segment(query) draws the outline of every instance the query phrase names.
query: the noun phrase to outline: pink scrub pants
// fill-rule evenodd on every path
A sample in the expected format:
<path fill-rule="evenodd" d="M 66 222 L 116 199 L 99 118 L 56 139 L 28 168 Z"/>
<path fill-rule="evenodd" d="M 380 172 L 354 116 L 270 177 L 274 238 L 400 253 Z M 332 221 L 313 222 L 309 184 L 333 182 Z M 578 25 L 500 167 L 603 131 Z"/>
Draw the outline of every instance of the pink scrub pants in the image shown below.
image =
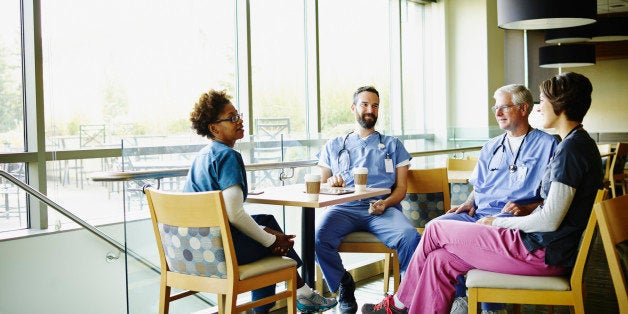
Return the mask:
<path fill-rule="evenodd" d="M 564 274 L 566 270 L 562 267 L 546 265 L 544 261 L 545 249 L 540 249 L 530 252 L 524 246 L 518 230 L 493 227 L 473 223 L 449 220 L 434 220 L 428 224 L 417 248 L 414 253 L 396 296 L 409 308 L 409 313 L 449 313 L 455 296 L 456 276 L 465 274 L 472 269 L 479 269 L 496 272 L 521 275 L 557 275 Z"/>

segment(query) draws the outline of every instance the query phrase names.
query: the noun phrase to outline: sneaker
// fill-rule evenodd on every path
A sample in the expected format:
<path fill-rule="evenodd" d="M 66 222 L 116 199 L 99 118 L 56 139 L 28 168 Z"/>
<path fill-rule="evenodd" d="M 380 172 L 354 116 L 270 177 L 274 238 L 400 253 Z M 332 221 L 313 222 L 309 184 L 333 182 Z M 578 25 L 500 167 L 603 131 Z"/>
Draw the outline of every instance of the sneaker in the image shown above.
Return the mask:
<path fill-rule="evenodd" d="M 316 291 L 314 290 L 312 294 L 308 296 L 300 295 L 297 296 L 296 305 L 297 309 L 301 312 L 305 313 L 316 312 L 322 312 L 332 308 L 336 306 L 337 302 L 335 298 L 326 298 L 322 296 Z"/>
<path fill-rule="evenodd" d="M 482 310 L 481 313 L 484 314 L 506 314 L 508 313 L 506 309 L 502 309 L 500 310 Z"/>
<path fill-rule="evenodd" d="M 364 304 L 361 309 L 363 314 L 375 313 L 388 314 L 407 314 L 408 312 L 407 308 L 400 309 L 394 306 L 393 295 L 390 295 L 385 298 L 378 304 Z"/>
<path fill-rule="evenodd" d="M 456 297 L 452 305 L 451 309 L 450 314 L 467 314 L 468 312 L 468 301 L 467 297 Z"/>
<path fill-rule="evenodd" d="M 338 297 L 339 309 L 341 313 L 356 313 L 358 305 L 357 304 L 354 293 L 355 293 L 355 283 L 351 275 L 347 271 L 341 281 L 339 289 Z"/>

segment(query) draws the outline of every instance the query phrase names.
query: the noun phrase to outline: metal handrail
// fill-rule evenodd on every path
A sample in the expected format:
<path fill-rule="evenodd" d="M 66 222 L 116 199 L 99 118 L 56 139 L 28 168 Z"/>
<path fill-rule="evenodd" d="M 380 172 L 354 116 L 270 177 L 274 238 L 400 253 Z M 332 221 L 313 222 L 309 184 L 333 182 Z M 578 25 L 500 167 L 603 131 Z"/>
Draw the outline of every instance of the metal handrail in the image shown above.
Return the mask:
<path fill-rule="evenodd" d="M 4 170 L 0 170 L 0 175 L 25 191 L 47 205 L 89 231 L 95 235 L 121 251 L 125 251 L 124 246 L 106 234 L 91 225 L 72 213 L 62 207 L 50 199 L 45 195 L 26 184 Z"/>
<path fill-rule="evenodd" d="M 128 256 L 132 257 L 154 271 L 158 274 L 161 274 L 161 269 L 153 263 L 139 254 L 129 249 L 109 236 L 62 207 L 50 199 L 45 195 L 26 184 L 4 170 L 0 170 L 0 176 L 5 178 L 31 195 L 35 196 L 39 200 L 57 211 L 79 225 L 92 233 L 99 238 L 105 241 L 116 248 L 121 252 L 126 252 Z M 216 305 L 203 295 L 194 295 L 199 299 L 212 306 Z M 108 253 L 107 260 L 116 259 L 119 257 L 112 256 Z"/>
<path fill-rule="evenodd" d="M 88 223 L 64 208 L 40 192 L 23 182 L 4 170 L 0 170 L 0 175 L 39 200 L 87 230 L 99 238 L 105 241 L 117 249 L 121 252 L 125 252 L 134 258 L 158 273 L 160 272 L 160 268 L 155 265 L 151 262 L 135 252 L 125 248 L 125 246 L 109 236 Z M 108 259 L 116 259 L 117 257 L 108 257 Z"/>

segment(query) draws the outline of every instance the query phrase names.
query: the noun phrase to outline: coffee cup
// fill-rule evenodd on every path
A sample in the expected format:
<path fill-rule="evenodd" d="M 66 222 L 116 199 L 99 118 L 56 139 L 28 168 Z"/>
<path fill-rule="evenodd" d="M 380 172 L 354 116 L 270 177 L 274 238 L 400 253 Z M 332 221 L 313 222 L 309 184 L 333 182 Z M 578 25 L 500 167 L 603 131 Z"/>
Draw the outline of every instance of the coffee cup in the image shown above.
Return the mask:
<path fill-rule="evenodd" d="M 321 180 L 321 176 L 318 174 L 306 174 L 305 177 L 306 197 L 308 201 L 318 201 L 318 197 L 320 192 Z"/>
<path fill-rule="evenodd" d="M 354 175 L 354 179 L 355 191 L 358 192 L 362 192 L 366 191 L 366 188 L 368 176 L 368 168 L 364 167 L 357 167 L 353 169 Z"/>

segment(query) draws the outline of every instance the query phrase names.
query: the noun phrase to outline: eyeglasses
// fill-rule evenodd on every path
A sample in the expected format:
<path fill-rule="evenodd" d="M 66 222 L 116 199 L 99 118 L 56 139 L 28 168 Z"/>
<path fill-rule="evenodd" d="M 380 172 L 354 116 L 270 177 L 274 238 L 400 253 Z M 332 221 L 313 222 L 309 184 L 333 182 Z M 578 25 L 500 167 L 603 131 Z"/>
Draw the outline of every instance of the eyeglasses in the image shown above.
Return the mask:
<path fill-rule="evenodd" d="M 238 122 L 242 119 L 243 121 L 244 115 L 245 114 L 235 114 L 235 115 L 228 117 L 230 118 L 220 119 L 213 122 L 214 124 L 217 123 L 229 121 L 233 123 L 237 123 Z"/>
<path fill-rule="evenodd" d="M 519 108 L 519 106 L 517 105 L 503 105 L 499 106 L 492 106 L 491 109 L 493 113 L 495 113 L 499 110 L 500 110 L 505 113 L 509 112 L 512 107 L 516 107 Z"/>

